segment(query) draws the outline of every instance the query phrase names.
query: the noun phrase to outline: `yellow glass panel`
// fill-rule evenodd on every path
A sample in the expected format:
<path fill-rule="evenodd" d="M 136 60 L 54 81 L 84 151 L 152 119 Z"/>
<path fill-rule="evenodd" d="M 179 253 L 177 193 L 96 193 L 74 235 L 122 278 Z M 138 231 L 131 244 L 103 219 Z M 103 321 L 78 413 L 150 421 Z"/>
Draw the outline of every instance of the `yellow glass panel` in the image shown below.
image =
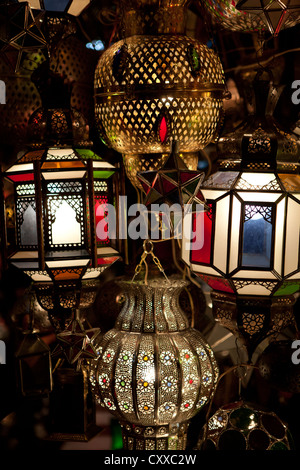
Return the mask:
<path fill-rule="evenodd" d="M 300 191 L 300 175 L 288 174 L 280 174 L 278 175 L 285 188 L 288 191 Z"/>

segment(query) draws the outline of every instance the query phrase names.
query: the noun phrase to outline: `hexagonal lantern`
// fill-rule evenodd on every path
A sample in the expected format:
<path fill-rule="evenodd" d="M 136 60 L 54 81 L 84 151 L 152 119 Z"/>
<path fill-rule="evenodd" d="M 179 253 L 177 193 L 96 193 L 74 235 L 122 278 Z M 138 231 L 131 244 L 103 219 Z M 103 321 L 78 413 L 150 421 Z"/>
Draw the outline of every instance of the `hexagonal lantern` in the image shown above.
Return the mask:
<path fill-rule="evenodd" d="M 215 316 L 223 325 L 247 338 L 248 346 L 262 339 L 266 334 L 275 333 L 292 321 L 293 294 L 300 289 L 299 241 L 300 221 L 300 206 L 299 143 L 289 135 L 278 132 L 278 126 L 268 113 L 263 115 L 267 101 L 266 84 L 261 81 L 255 84 L 258 104 L 256 115 L 232 135 L 236 148 L 240 146 L 241 159 L 233 158 L 222 161 L 217 172 L 210 176 L 202 185 L 202 192 L 210 209 L 195 216 L 189 227 L 189 234 L 185 232 L 182 247 L 182 258 L 198 276 L 202 278 L 213 290 L 212 294 Z M 188 240 L 193 238 L 203 226 L 203 236 L 199 238 L 198 243 L 190 244 Z M 269 100 L 275 90 L 270 87 Z"/>
<path fill-rule="evenodd" d="M 41 306 L 48 311 L 57 328 L 64 328 L 66 316 L 74 309 L 85 308 L 91 305 L 95 297 L 99 283 L 97 279 L 102 271 L 119 258 L 119 253 L 113 246 L 107 235 L 97 235 L 97 223 L 106 216 L 102 206 L 112 202 L 113 178 L 116 168 L 93 152 L 88 141 L 88 127 L 82 115 L 73 110 L 55 108 L 53 109 L 39 109 L 32 115 L 30 125 L 32 141 L 31 149 L 27 152 L 13 165 L 5 171 L 4 176 L 14 184 L 15 194 L 15 240 L 10 240 L 8 263 L 22 270 L 31 277 Z M 59 319 L 57 324 L 54 318 Z"/>

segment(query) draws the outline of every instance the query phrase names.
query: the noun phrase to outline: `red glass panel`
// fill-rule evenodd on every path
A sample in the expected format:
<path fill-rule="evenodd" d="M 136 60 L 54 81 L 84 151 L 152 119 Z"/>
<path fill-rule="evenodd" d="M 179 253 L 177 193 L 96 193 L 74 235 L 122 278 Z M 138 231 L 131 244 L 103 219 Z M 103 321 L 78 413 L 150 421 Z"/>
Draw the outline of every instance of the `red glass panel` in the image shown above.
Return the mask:
<path fill-rule="evenodd" d="M 108 200 L 106 196 L 97 196 L 97 198 L 95 198 L 95 211 L 96 227 L 97 227 L 99 223 L 104 224 L 103 220 L 105 219 L 105 204 L 107 204 Z M 96 230 L 96 236 L 97 242 L 99 242 L 103 243 L 104 242 L 108 244 L 109 240 L 108 236 L 107 236 L 100 238 L 98 236 L 99 231 Z M 100 215 L 98 214 L 97 216 L 98 211 L 98 207 L 102 206 L 103 205 L 104 205 L 103 210 L 99 211 Z M 106 226 L 104 228 L 105 233 L 108 233 L 108 225 L 106 222 Z"/>
<path fill-rule="evenodd" d="M 230 286 L 225 280 L 212 279 L 207 282 L 210 287 L 215 290 L 224 292 L 233 293 L 234 293 L 233 289 Z"/>
<path fill-rule="evenodd" d="M 197 176 L 199 176 L 199 172 L 195 172 L 190 171 L 186 172 L 180 172 L 180 175 L 181 183 L 185 183 L 191 180 Z"/>
<path fill-rule="evenodd" d="M 162 177 L 162 180 L 161 178 L 164 193 L 169 193 L 171 191 L 176 189 L 178 187 L 173 183 L 172 183 L 166 179 Z"/>
<path fill-rule="evenodd" d="M 167 121 L 164 115 L 161 119 L 159 127 L 159 136 L 161 143 L 164 143 L 167 137 L 168 130 Z"/>
<path fill-rule="evenodd" d="M 197 233 L 197 238 L 200 243 L 201 247 L 197 249 L 195 248 L 191 250 L 191 262 L 194 263 L 206 264 L 210 264 L 211 260 L 212 237 L 213 221 L 213 215 L 211 210 L 207 212 L 201 212 L 197 214 L 193 214 L 193 232 L 196 233 L 196 228 L 200 231 L 201 229 L 200 237 Z M 213 205 L 209 204 L 210 210 Z M 203 237 L 203 242 L 201 239 L 201 234 Z M 193 240 L 195 243 L 196 236 Z"/>
<path fill-rule="evenodd" d="M 8 175 L 6 176 L 14 182 L 35 181 L 34 180 L 34 173 L 21 173 L 23 174 L 18 174 Z"/>
<path fill-rule="evenodd" d="M 110 256 L 108 257 L 98 258 L 98 265 L 107 265 L 111 264 L 120 258 L 118 257 L 120 256 Z"/>

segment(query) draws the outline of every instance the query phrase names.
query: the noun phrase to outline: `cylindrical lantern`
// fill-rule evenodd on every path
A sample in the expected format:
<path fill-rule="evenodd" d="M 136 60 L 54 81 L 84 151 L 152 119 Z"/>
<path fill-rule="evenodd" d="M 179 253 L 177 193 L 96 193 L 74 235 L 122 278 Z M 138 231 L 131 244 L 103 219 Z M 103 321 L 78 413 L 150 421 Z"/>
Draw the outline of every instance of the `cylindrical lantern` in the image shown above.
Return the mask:
<path fill-rule="evenodd" d="M 172 4 L 167 1 L 156 1 L 141 2 L 123 1 L 122 6 L 125 38 L 115 43 L 102 54 L 95 72 L 95 111 L 100 133 L 106 142 L 119 152 L 125 155 L 143 155 L 168 153 L 172 139 L 178 142 L 180 152 L 197 152 L 209 143 L 214 137 L 223 109 L 224 77 L 222 66 L 217 55 L 205 45 L 183 34 L 186 0 Z"/>
<path fill-rule="evenodd" d="M 290 450 L 294 449 L 293 440 L 286 424 L 273 412 L 262 409 L 259 406 L 243 402 L 235 402 L 221 407 L 217 411 L 209 420 L 202 430 L 199 439 L 197 446 L 197 450 L 243 451 L 248 450 L 264 451 L 269 450 Z"/>
<path fill-rule="evenodd" d="M 218 374 L 218 369 L 212 351 L 198 330 L 189 327 L 188 320 L 179 305 L 179 295 L 186 282 L 179 280 L 172 281 L 153 279 L 146 285 L 141 282 L 121 282 L 123 308 L 119 315 L 114 328 L 105 334 L 98 348 L 99 358 L 90 366 L 90 379 L 96 395 L 104 406 L 117 417 L 122 427 L 124 448 L 131 450 L 149 450 L 184 449 L 186 444 L 186 433 L 189 420 L 207 403 L 215 384 Z"/>
<path fill-rule="evenodd" d="M 292 307 L 294 299 L 289 297 L 298 291 L 300 286 L 299 246 L 300 196 L 300 180 L 298 164 L 300 152 L 299 142 L 292 136 L 280 130 L 279 126 L 273 118 L 271 102 L 276 102 L 276 90 L 266 82 L 259 80 L 255 83 L 257 98 L 256 113 L 231 134 L 222 138 L 220 144 L 221 155 L 228 158 L 220 162 L 219 170 L 208 178 L 203 184 L 201 189 L 209 207 L 208 211 L 191 216 L 190 233 L 185 232 L 182 247 L 182 259 L 214 290 L 213 299 L 218 301 L 221 313 L 216 316 L 225 319 L 228 327 L 232 321 L 240 331 L 253 326 L 252 333 L 265 333 L 267 325 L 286 326 L 287 321 L 292 321 Z M 278 322 L 275 313 L 279 308 L 286 321 Z M 198 243 L 192 243 L 194 230 Z"/>

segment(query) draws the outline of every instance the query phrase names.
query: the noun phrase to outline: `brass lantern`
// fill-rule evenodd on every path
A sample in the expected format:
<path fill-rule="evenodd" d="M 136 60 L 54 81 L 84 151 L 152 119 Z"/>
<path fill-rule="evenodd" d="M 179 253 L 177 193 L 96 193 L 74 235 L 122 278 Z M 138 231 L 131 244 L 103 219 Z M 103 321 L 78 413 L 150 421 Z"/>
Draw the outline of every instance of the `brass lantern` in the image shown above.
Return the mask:
<path fill-rule="evenodd" d="M 167 1 L 148 1 L 143 2 L 131 1 L 122 1 L 122 22 L 124 26 L 124 38 L 111 46 L 102 54 L 95 72 L 95 112 L 99 130 L 105 142 L 124 155 L 125 166 L 130 179 L 135 178 L 136 172 L 153 169 L 154 161 L 151 166 L 141 167 L 140 159 L 154 159 L 161 162 L 162 155 L 169 152 L 172 139 L 178 142 L 180 152 L 197 152 L 208 144 L 214 137 L 223 109 L 224 77 L 222 66 L 218 56 L 208 47 L 184 34 L 186 0 L 174 3 Z M 136 165 L 128 165 L 129 156 L 135 155 L 137 161 Z"/>
<path fill-rule="evenodd" d="M 224 159 L 220 163 L 219 169 L 204 182 L 201 189 L 209 207 L 208 211 L 200 214 L 190 223 L 190 235 L 195 227 L 202 231 L 198 245 L 188 242 L 194 238 L 186 234 L 182 244 L 182 258 L 212 289 L 213 311 L 217 320 L 237 334 L 247 343 L 249 353 L 263 339 L 270 334 L 277 334 L 283 328 L 293 321 L 294 294 L 299 290 L 300 284 L 299 255 L 300 186 L 299 165 L 300 148 L 299 143 L 292 135 L 282 131 L 272 116 L 273 106 L 277 98 L 276 89 L 266 81 L 257 79 L 254 84 L 256 92 L 256 112 L 244 123 L 231 134 L 220 139 L 220 152 Z"/>
<path fill-rule="evenodd" d="M 120 297 L 123 307 L 112 330 L 108 331 L 97 345 L 98 358 L 90 362 L 89 375 L 94 394 L 99 401 L 118 418 L 122 428 L 124 449 L 131 450 L 179 450 L 185 448 L 189 420 L 208 402 L 218 376 L 218 368 L 211 349 L 198 330 L 189 327 L 188 319 L 179 306 L 179 295 L 186 283 L 178 279 L 170 281 L 155 278 L 148 281 L 147 285 L 140 281 L 119 281 L 122 292 Z"/>
<path fill-rule="evenodd" d="M 116 168 L 93 152 L 88 136 L 88 127 L 82 115 L 76 111 L 65 107 L 55 107 L 55 99 L 50 99 L 47 107 L 38 109 L 31 117 L 29 125 L 31 148 L 13 165 L 6 169 L 4 175 L 15 187 L 15 240 L 9 239 L 8 263 L 22 270 L 32 278 L 39 303 L 47 311 L 58 330 L 66 328 L 66 321 L 71 322 L 73 309 L 89 307 L 93 303 L 98 287 L 98 277 L 108 266 L 119 258 L 119 253 L 113 246 L 114 242 L 107 235 L 98 237 L 97 225 L 105 212 L 98 210 L 99 206 L 112 202 L 113 180 Z M 54 78 L 52 84 L 58 95 L 61 90 Z M 49 107 L 53 100 L 53 108 Z"/>

